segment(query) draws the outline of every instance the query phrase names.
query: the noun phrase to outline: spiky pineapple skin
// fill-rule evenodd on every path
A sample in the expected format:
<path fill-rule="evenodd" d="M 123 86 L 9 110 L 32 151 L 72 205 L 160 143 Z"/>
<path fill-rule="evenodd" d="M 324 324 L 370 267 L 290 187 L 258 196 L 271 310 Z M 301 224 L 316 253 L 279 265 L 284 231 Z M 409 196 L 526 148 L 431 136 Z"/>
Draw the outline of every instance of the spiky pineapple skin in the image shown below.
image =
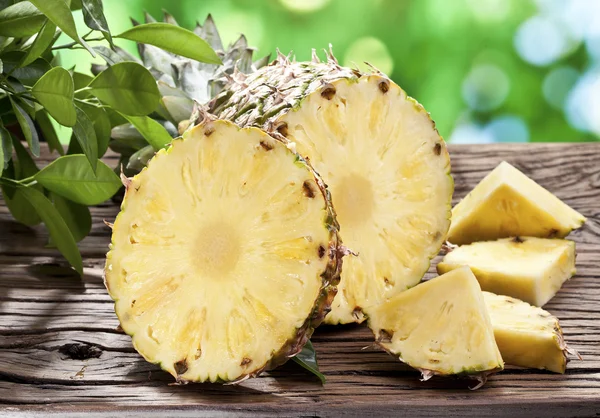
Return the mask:
<path fill-rule="evenodd" d="M 312 174 L 319 189 L 323 196 L 328 214 L 325 223 L 329 233 L 329 254 L 327 266 L 320 276 L 322 280 L 321 291 L 312 308 L 311 313 L 302 325 L 295 330 L 288 340 L 270 360 L 260 368 L 238 378 L 235 382 L 260 375 L 263 371 L 275 368 L 283 364 L 299 353 L 310 338 L 315 328 L 319 326 L 329 311 L 333 300 L 336 294 L 341 272 L 344 253 L 342 243 L 338 233 L 339 227 L 332 204 L 330 194 L 321 178 L 301 156 L 290 150 L 296 157 L 296 163 L 304 167 Z M 121 204 L 120 211 L 115 220 L 113 228 L 118 227 L 120 219 L 127 210 L 127 195 L 133 193 L 131 185 L 152 163 L 155 159 L 166 157 L 178 143 L 187 139 L 181 137 L 174 140 L 168 147 L 157 152 L 142 171 L 131 178 L 121 176 L 125 187 L 125 196 Z M 207 136 L 220 126 L 226 125 L 239 127 L 228 121 L 216 120 L 210 115 L 204 113 L 200 116 L 201 122 L 191 129 L 202 131 Z M 121 323 L 121 319 L 116 308 L 117 299 L 111 290 L 107 277 L 111 272 L 113 246 L 115 245 L 113 233 L 106 258 L 106 262 L 103 274 L 103 282 L 109 294 L 114 301 L 115 312 Z M 147 361 L 155 364 L 174 376 L 178 384 L 186 384 L 197 381 L 186 380 L 166 368 L 159 362 L 154 362 L 136 347 L 134 339 L 134 347 Z M 212 383 L 229 383 L 227 379 L 220 377 Z M 135 335 L 123 327 L 123 331 L 132 337 Z"/>
<path fill-rule="evenodd" d="M 296 62 L 278 52 L 277 60 L 249 75 L 235 72 L 229 85 L 209 103 L 208 108 L 211 113 L 222 119 L 229 120 L 241 126 L 257 127 L 264 130 L 272 136 L 293 145 L 286 137 L 288 128 L 287 123 L 282 120 L 289 113 L 300 108 L 307 97 L 315 93 L 327 98 L 334 94 L 339 83 L 355 84 L 368 80 L 374 80 L 383 94 L 395 88 L 405 94 L 403 90 L 385 75 L 374 68 L 372 73 L 363 73 L 358 70 L 340 66 L 331 51 L 327 52 L 327 62 L 321 62 L 313 49 L 313 58 L 311 62 Z M 423 106 L 414 99 L 406 95 L 417 111 L 427 115 L 433 129 L 440 138 L 439 156 L 445 160 L 446 173 L 450 183 L 450 189 L 454 190 L 454 181 L 451 175 L 450 157 L 445 143 L 437 131 L 435 124 Z M 331 314 L 324 322 L 332 325 L 364 322 L 367 315 L 362 307 L 358 307 L 357 314 L 351 319 Z M 450 228 L 452 190 L 446 203 L 447 222 L 440 234 L 439 246 L 426 256 L 429 261 L 437 255 Z M 420 277 L 424 276 L 428 269 L 429 265 L 420 272 Z M 310 154 L 307 158 L 310 164 Z"/>

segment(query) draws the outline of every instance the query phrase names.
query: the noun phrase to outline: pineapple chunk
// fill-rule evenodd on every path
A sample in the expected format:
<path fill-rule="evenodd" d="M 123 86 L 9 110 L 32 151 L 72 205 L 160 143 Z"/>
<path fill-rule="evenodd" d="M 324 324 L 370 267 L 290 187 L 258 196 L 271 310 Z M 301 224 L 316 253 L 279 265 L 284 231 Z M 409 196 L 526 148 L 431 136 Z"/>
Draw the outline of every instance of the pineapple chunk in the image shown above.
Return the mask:
<path fill-rule="evenodd" d="M 227 121 L 206 122 L 186 132 L 183 139 L 175 140 L 169 150 L 160 150 L 143 171 L 128 182 L 122 209 L 115 222 L 105 273 L 107 286 L 123 329 L 132 336 L 134 346 L 148 361 L 159 364 L 179 381 L 233 381 L 256 375 L 266 368 L 275 367 L 298 353 L 323 318 L 333 298 L 340 265 L 336 221 L 323 183 L 301 158 L 283 144 L 257 129 L 241 129 Z"/>
<path fill-rule="evenodd" d="M 477 241 L 483 241 L 514 236 L 556 237 L 563 238 L 573 230 L 582 226 L 586 219 L 581 215 L 507 162 L 502 162 L 491 172 L 459 203 L 452 209 L 452 222 L 447 239 L 454 244 L 462 245 Z"/>
<path fill-rule="evenodd" d="M 503 361 L 495 341 L 492 327 L 478 282 L 467 267 L 463 267 L 421 284 L 397 295 L 382 304 L 367 312 L 369 326 L 373 332 L 379 345 L 402 361 L 423 372 L 424 380 L 434 375 L 467 375 L 484 382 L 487 375 L 503 368 Z"/>
<path fill-rule="evenodd" d="M 558 319 L 546 311 L 515 298 L 483 292 L 486 305 L 493 325 L 495 338 L 503 358 L 507 364 L 530 368 L 544 369 L 564 374 L 567 361 L 566 355 L 569 350 L 564 340 Z"/>
<path fill-rule="evenodd" d="M 479 242 L 459 247 L 449 252 L 437 266 L 438 273 L 442 274 L 465 265 L 470 267 L 478 280 L 483 290 L 499 294 L 511 296 L 537 306 L 543 306 L 555 295 L 565 281 L 575 274 L 575 242 L 561 239 L 548 239 L 529 237 L 516 237 L 509 239 L 502 239 L 495 241 Z"/>

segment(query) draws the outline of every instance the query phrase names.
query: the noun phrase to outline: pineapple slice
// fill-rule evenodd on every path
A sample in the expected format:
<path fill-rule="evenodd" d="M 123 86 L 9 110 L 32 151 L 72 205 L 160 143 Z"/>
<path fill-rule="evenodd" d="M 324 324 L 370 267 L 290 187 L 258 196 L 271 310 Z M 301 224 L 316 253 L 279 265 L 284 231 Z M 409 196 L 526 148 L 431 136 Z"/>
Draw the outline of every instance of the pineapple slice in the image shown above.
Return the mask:
<path fill-rule="evenodd" d="M 159 364 L 179 381 L 233 381 L 256 375 L 266 368 L 277 366 L 298 353 L 324 316 L 333 299 L 341 265 L 335 218 L 323 183 L 301 158 L 281 143 L 255 128 L 240 129 L 229 122 L 210 121 L 187 132 L 183 139 L 175 140 L 169 149 L 159 151 L 147 168 L 127 182 L 127 191 L 113 229 L 111 249 L 107 256 L 105 281 L 124 331 L 132 336 L 134 346 L 148 361 Z"/>
<path fill-rule="evenodd" d="M 322 64 L 315 55 L 313 62 L 291 62 L 281 54 L 275 62 L 246 77 L 238 74 L 227 92 L 215 100 L 212 110 L 221 117 L 243 125 L 258 126 L 292 142 L 300 154 L 307 157 L 329 186 L 346 245 L 359 256 L 346 259 L 338 293 L 326 321 L 331 324 L 361 322 L 365 319 L 364 312 L 388 298 L 417 284 L 429 267 L 431 258 L 436 255 L 447 234 L 453 185 L 446 146 L 424 108 L 381 73 L 365 74 L 339 66 L 332 55 Z"/>
<path fill-rule="evenodd" d="M 368 324 L 376 337 L 377 343 L 387 351 L 409 365 L 421 371 L 425 380 L 434 375 L 466 375 L 477 379 L 484 383 L 487 375 L 503 368 L 503 361 L 495 341 L 492 327 L 478 282 L 467 267 L 462 267 L 397 295 L 369 312 Z"/>
<path fill-rule="evenodd" d="M 557 318 L 544 310 L 517 299 L 488 292 L 483 292 L 486 305 L 493 325 L 495 338 L 503 358 L 507 364 L 530 368 L 544 369 L 560 373 L 565 373 L 568 352 L 579 356 L 575 351 L 568 348 L 566 344 Z"/>
<path fill-rule="evenodd" d="M 583 225 L 585 218 L 504 160 L 491 172 L 460 202 L 452 209 L 452 222 L 447 239 L 454 244 L 462 245 L 477 241 L 484 241 L 515 236 L 555 237 L 562 238 Z"/>
<path fill-rule="evenodd" d="M 483 290 L 499 294 L 511 296 L 537 306 L 543 306 L 554 296 L 561 287 L 563 283 L 575 274 L 575 242 L 561 239 L 548 239 L 529 237 L 516 237 L 508 239 L 502 239 L 495 241 L 479 242 L 459 247 L 449 252 L 437 266 L 438 273 L 442 274 L 465 265 L 469 266 L 477 278 Z"/>

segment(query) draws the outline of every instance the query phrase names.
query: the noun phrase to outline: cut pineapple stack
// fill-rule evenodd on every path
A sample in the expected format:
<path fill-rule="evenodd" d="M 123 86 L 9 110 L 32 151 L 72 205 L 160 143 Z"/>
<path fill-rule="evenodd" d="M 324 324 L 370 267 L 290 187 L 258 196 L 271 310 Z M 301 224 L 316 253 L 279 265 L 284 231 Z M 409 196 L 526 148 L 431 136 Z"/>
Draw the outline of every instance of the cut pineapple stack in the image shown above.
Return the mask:
<path fill-rule="evenodd" d="M 345 244 L 359 256 L 346 259 L 338 294 L 326 321 L 333 324 L 364 321 L 366 311 L 420 281 L 445 239 L 449 225 L 450 203 L 453 187 L 446 146 L 424 108 L 381 73 L 365 74 L 339 66 L 331 53 L 326 63 L 319 62 L 315 54 L 313 62 L 292 62 L 281 54 L 275 62 L 250 75 L 234 74 L 234 81 L 212 104 L 211 110 L 220 117 L 231 120 L 243 126 L 258 126 L 295 146 L 299 154 L 307 158 L 328 184 L 343 232 Z"/>
<path fill-rule="evenodd" d="M 514 297 L 537 306 L 542 306 L 548 302 L 561 287 L 564 282 L 575 274 L 575 243 L 569 240 L 557 239 L 545 239 L 530 237 L 516 237 L 484 242 L 479 242 L 459 247 L 448 253 L 437 266 L 438 273 L 442 274 L 465 265 L 469 266 L 477 278 L 483 290 Z"/>
<path fill-rule="evenodd" d="M 566 368 L 568 348 L 566 344 L 557 318 L 544 310 L 514 298 L 483 292 L 485 303 L 489 312 L 494 330 L 495 338 L 503 358 L 507 364 L 531 368 L 545 369 L 559 373 L 564 373 Z"/>
<path fill-rule="evenodd" d="M 492 325 L 485 306 L 482 292 L 476 279 L 467 267 L 461 267 L 433 280 L 428 281 L 393 297 L 370 311 L 368 323 L 379 345 L 387 351 L 409 365 L 421 371 L 425 380 L 433 375 L 463 375 L 473 377 L 485 383 L 486 375 L 503 369 L 503 361 L 495 341 Z"/>
<path fill-rule="evenodd" d="M 256 375 L 266 368 L 274 367 L 297 354 L 324 317 L 333 298 L 341 264 L 336 222 L 324 184 L 299 156 L 258 129 L 240 129 L 227 121 L 208 121 L 188 132 L 168 149 L 159 151 L 147 168 L 127 182 L 127 191 L 113 230 L 111 249 L 107 256 L 106 283 L 124 332 L 132 335 L 135 348 L 150 362 L 157 363 L 180 381 L 233 381 Z"/>
<path fill-rule="evenodd" d="M 520 236 L 529 236 L 545 238 L 552 237 L 562 238 L 583 225 L 585 218 L 507 162 L 502 162 L 490 173 L 459 203 L 452 209 L 452 224 L 448 234 L 448 239 L 451 243 L 459 245 L 480 241 L 492 240 L 500 238 Z"/>

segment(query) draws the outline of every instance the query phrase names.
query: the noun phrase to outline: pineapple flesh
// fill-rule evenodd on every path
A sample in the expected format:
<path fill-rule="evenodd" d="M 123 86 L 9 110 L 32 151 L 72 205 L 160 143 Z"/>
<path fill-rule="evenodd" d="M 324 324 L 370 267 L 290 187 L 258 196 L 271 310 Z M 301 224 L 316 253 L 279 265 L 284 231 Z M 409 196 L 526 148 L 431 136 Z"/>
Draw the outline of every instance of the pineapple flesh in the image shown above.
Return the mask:
<path fill-rule="evenodd" d="M 359 256 L 346 258 L 338 293 L 326 321 L 331 324 L 362 322 L 369 310 L 388 298 L 417 284 L 429 267 L 431 258 L 436 255 L 445 239 L 449 227 L 450 201 L 453 190 L 448 151 L 427 112 L 398 86 L 381 73 L 365 74 L 338 65 L 330 52 L 327 62 L 320 62 L 315 53 L 312 62 L 292 62 L 280 53 L 276 61 L 249 76 L 234 74 L 234 82 L 211 104 L 211 111 L 222 118 L 231 120 L 243 126 L 257 126 L 289 142 L 320 173 L 332 192 L 334 206 L 341 224 L 345 245 Z"/>
<path fill-rule="evenodd" d="M 531 237 L 516 237 L 508 239 L 501 239 L 496 241 L 478 242 L 456 248 L 447 254 L 437 266 L 438 273 L 442 274 L 465 265 L 469 266 L 477 278 L 483 290 L 499 294 L 515 297 L 536 306 L 544 306 L 558 291 L 564 282 L 575 274 L 575 242 L 561 239 L 547 239 Z"/>
<path fill-rule="evenodd" d="M 234 381 L 259 374 L 263 369 L 277 366 L 297 354 L 324 317 L 333 299 L 341 265 L 336 219 L 322 180 L 301 158 L 281 143 L 255 128 L 242 129 L 226 121 L 205 121 L 172 143 L 168 149 L 159 151 L 142 172 L 126 182 L 126 193 L 115 223 L 105 271 L 105 281 L 124 331 L 132 336 L 135 348 L 150 362 L 157 363 L 179 381 Z"/>
<path fill-rule="evenodd" d="M 478 282 L 467 267 L 462 267 L 399 294 L 372 310 L 369 316 L 368 323 L 376 338 L 378 344 L 387 351 L 412 367 L 422 371 L 424 379 L 437 375 L 461 375 L 470 376 L 484 382 L 487 375 L 503 369 L 503 360 L 496 344 L 492 326 Z"/>
<path fill-rule="evenodd" d="M 503 358 L 507 364 L 530 368 L 544 369 L 559 373 L 564 373 L 567 361 L 567 354 L 570 350 L 566 344 L 557 318 L 544 310 L 517 299 L 508 296 L 498 295 L 488 292 L 483 292 L 486 305 L 493 325 L 495 338 Z"/>
<path fill-rule="evenodd" d="M 448 236 L 449 242 L 459 245 L 467 244 L 477 241 L 484 241 L 516 236 L 531 236 L 543 238 L 553 237 L 562 238 L 583 225 L 585 218 L 513 166 L 504 161 L 491 172 L 460 202 L 452 209 L 452 223 Z"/>

